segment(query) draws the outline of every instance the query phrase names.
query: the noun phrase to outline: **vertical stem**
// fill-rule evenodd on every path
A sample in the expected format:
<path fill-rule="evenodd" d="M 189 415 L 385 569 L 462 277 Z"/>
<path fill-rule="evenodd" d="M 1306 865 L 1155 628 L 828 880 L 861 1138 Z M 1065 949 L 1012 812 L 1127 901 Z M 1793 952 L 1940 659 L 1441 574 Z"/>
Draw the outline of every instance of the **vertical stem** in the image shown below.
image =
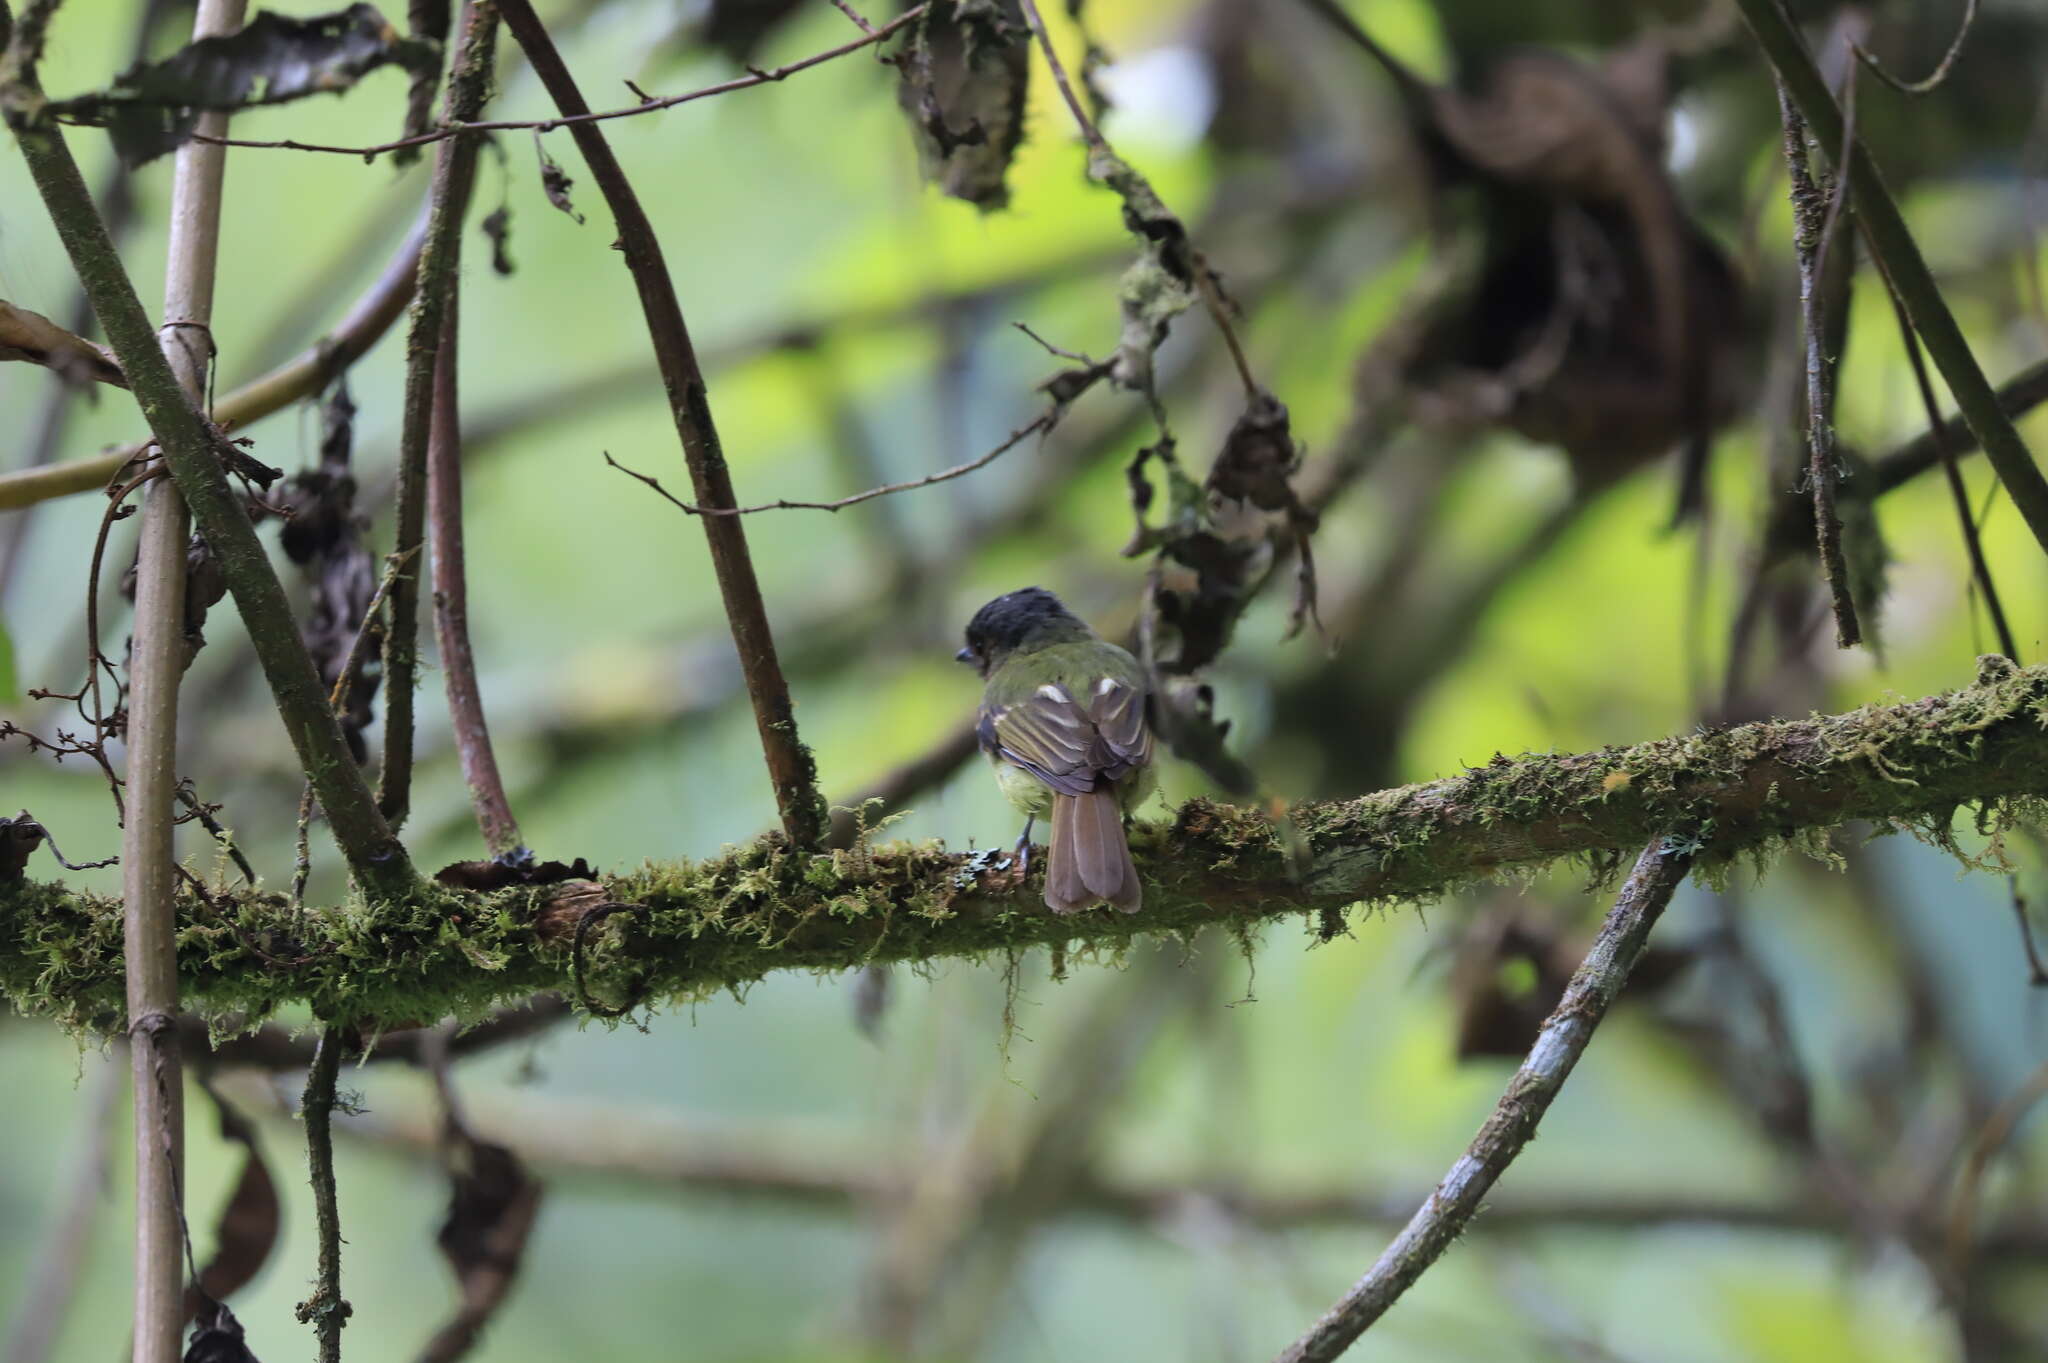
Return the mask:
<path fill-rule="evenodd" d="M 424 538 L 436 357 L 447 330 L 444 325 L 458 281 L 460 237 L 482 143 L 475 137 L 453 137 L 438 143 L 426 238 L 421 255 L 407 345 L 394 551 L 406 564 L 392 591 L 384 654 L 385 734 L 378 806 L 395 830 L 409 813 L 419 632 L 419 595 L 425 555 L 419 552 Z M 461 19 L 461 43 L 449 73 L 445 115 L 450 122 L 476 121 L 490 93 L 499 14 L 493 0 L 468 0 Z"/>
<path fill-rule="evenodd" d="M 183 1228 L 179 1201 L 183 1148 L 181 1061 L 175 1029 L 151 1024 L 176 1014 L 178 989 L 175 936 L 176 890 L 173 826 L 179 683 L 188 657 L 184 600 L 189 522 L 184 500 L 170 479 L 158 479 L 147 489 L 140 534 L 130 679 L 129 754 L 122 856 L 127 1009 L 132 1031 L 137 1199 L 134 1282 L 134 1363 L 178 1363 L 183 1312 Z M 202 400 L 212 355 L 211 321 L 226 148 L 194 140 L 179 148 L 175 164 L 161 348 L 183 389 Z M 234 32 L 243 24 L 244 0 L 201 0 L 194 22 L 194 40 Z M 226 135 L 226 114 L 203 114 L 198 131 L 216 137 Z"/>
<path fill-rule="evenodd" d="M 1818 553 L 1836 621 L 1838 647 L 1849 648 L 1861 643 L 1860 623 L 1851 591 L 1835 497 L 1837 469 L 1834 428 L 1834 364 L 1828 349 L 1828 292 L 1823 272 L 1831 214 L 1825 197 L 1812 178 L 1806 146 L 1807 125 L 1781 83 L 1778 94 L 1794 226 L 1794 247 L 1799 276 L 1807 407 L 1808 483 L 1813 506 Z M 1836 174 L 1846 182 L 1846 171 L 1838 164 Z"/>
<path fill-rule="evenodd" d="M 346 1040 L 343 1030 L 330 1025 L 322 1031 L 302 1095 L 301 1116 L 306 1135 L 310 1183 L 315 1205 L 317 1245 L 316 1277 L 313 1292 L 297 1309 L 297 1319 L 315 1326 L 318 1363 L 340 1363 L 340 1334 L 353 1310 L 341 1294 L 338 1201 L 333 1159 L 332 1122 L 339 1068 Z"/>
<path fill-rule="evenodd" d="M 699 506 L 712 512 L 701 517 L 721 595 L 752 704 L 785 835 L 794 846 L 813 849 L 821 843 L 828 823 L 813 758 L 799 739 L 788 687 L 781 669 L 740 515 L 716 513 L 737 507 L 729 470 L 711 413 L 704 377 L 656 234 L 598 122 L 578 122 L 569 128 L 614 216 L 620 250 L 634 281 Z M 503 16 L 559 110 L 565 117 L 589 114 L 590 108 L 528 0 L 499 0 Z"/>
<path fill-rule="evenodd" d="M 451 292 L 447 305 L 434 378 L 427 493 L 428 523 L 431 542 L 436 634 L 457 750 L 482 834 L 493 857 L 518 852 L 522 841 L 495 758 L 482 705 L 468 627 L 462 508 L 461 451 L 457 367 L 460 299 Z"/>

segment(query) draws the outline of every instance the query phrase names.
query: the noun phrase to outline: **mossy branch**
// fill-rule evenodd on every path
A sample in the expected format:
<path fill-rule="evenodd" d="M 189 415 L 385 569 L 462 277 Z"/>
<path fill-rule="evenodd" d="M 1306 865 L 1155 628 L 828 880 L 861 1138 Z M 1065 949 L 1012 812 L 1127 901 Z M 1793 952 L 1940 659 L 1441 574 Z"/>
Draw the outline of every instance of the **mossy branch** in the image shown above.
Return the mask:
<path fill-rule="evenodd" d="M 1440 895 L 1459 885 L 1572 857 L 1609 865 L 1669 828 L 1687 830 L 1709 866 L 1794 845 L 1817 847 L 1824 831 L 1856 819 L 1906 829 L 1955 850 L 1948 830 L 1959 806 L 1978 805 L 1980 826 L 1993 830 L 2035 813 L 2048 793 L 2048 671 L 1985 658 L 1975 685 L 1938 696 L 1799 721 L 1774 721 L 1581 754 L 1505 757 L 1449 778 L 1292 811 L 1311 855 L 1297 875 L 1264 813 L 1191 800 L 1170 822 L 1138 824 L 1132 842 L 1146 885 L 1144 914 L 1047 915 L 1034 888 L 935 845 L 895 845 L 804 855 L 776 835 L 705 861 L 656 864 L 605 880 L 474 893 L 430 884 L 411 895 L 295 916 L 281 894 L 223 890 L 182 903 L 179 938 L 181 987 L 191 1009 L 253 1021 L 292 1001 L 371 1033 L 452 1015 L 473 1019 L 498 1002 L 574 985 L 573 936 L 587 914 L 583 983 L 604 1007 L 657 1003 L 738 988 L 777 969 L 840 970 L 876 962 L 977 956 L 1048 944 L 1118 951 L 1138 937 Z M 48 882 L 0 884 L 0 992 L 21 1011 L 100 1031 L 123 1026 L 119 903 Z"/>

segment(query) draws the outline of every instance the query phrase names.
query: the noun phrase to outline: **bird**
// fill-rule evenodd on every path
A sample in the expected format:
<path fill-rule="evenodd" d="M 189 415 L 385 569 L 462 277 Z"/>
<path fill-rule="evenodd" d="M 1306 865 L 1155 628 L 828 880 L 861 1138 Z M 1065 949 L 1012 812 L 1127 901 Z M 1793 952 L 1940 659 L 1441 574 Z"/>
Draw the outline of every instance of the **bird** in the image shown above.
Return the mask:
<path fill-rule="evenodd" d="M 956 660 L 973 665 L 985 683 L 976 723 L 978 742 L 992 764 L 1003 795 L 1028 819 L 1019 842 L 1020 861 L 1026 860 L 1035 819 L 1050 815 L 1051 837 L 1043 900 L 1057 914 L 1071 914 L 1103 901 L 1128 914 L 1141 909 L 1142 889 L 1122 819 L 1152 793 L 1156 785 L 1145 673 L 1130 652 L 1101 638 L 1050 591 L 1030 586 L 991 600 L 972 616 Z"/>

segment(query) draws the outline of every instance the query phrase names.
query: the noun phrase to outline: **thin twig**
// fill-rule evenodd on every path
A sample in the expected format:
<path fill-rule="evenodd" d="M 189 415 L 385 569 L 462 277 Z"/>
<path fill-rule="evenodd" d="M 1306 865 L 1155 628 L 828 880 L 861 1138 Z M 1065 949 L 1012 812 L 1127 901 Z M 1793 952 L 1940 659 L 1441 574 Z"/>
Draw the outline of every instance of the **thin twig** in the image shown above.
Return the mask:
<path fill-rule="evenodd" d="M 1058 412 L 1048 412 L 1010 433 L 997 447 L 970 461 L 915 480 L 880 486 L 835 501 L 821 502 L 779 500 L 745 507 L 709 507 L 687 503 L 673 496 L 654 478 L 620 464 L 607 452 L 602 455 L 608 465 L 649 487 L 679 509 L 693 516 L 740 516 L 778 510 L 820 510 L 834 512 L 885 496 L 919 489 L 961 477 L 985 467 L 1032 435 L 1047 433 L 1058 420 Z"/>
<path fill-rule="evenodd" d="M 1959 457 L 1978 452 L 1981 446 L 1966 420 L 1959 414 L 1948 417 L 1875 460 L 1870 476 L 1877 495 L 1887 494 L 1940 464 L 1943 445 Z M 2048 358 L 2024 368 L 2005 381 L 1994 393 L 1999 405 L 2009 418 L 2017 419 L 2048 400 Z"/>
<path fill-rule="evenodd" d="M 1851 42 L 1853 53 L 1872 73 L 1889 86 L 1909 95 L 1921 95 L 1930 93 L 1945 83 L 1961 53 L 1977 17 L 1979 0 L 1965 0 L 1963 16 L 1950 46 L 1932 73 L 1920 81 L 1908 82 L 1886 70 L 1874 54 L 1860 42 Z"/>
<path fill-rule="evenodd" d="M 1841 540 L 1842 526 L 1835 508 L 1835 485 L 1839 470 L 1834 437 L 1834 360 L 1827 352 L 1827 296 L 1822 265 L 1850 183 L 1842 169 L 1847 157 L 1838 157 L 1833 201 L 1826 200 L 1810 173 L 1804 120 L 1781 83 L 1778 95 L 1794 223 L 1794 245 L 1800 280 L 1801 321 L 1804 338 L 1807 411 L 1806 432 L 1809 457 L 1805 476 L 1812 501 L 1818 551 L 1834 614 L 1837 647 L 1849 648 L 1861 643 L 1861 630 Z"/>
<path fill-rule="evenodd" d="M 700 508 L 737 508 L 729 470 L 710 409 L 705 382 L 657 236 L 600 126 L 586 119 L 571 124 L 571 132 L 615 218 L 619 248 L 634 280 Z M 702 516 L 716 577 L 752 704 L 785 836 L 795 847 L 817 847 L 825 834 L 826 808 L 818 790 L 815 762 L 800 738 L 741 519 L 734 515 Z M 561 112 L 572 119 L 589 111 L 574 79 L 528 0 L 503 0 L 502 15 Z"/>
<path fill-rule="evenodd" d="M 1196 291 L 1225 341 L 1248 400 L 1256 401 L 1264 392 L 1254 378 L 1230 318 L 1229 309 L 1203 256 L 1190 240 L 1189 248 Z M 1115 153 L 1077 95 L 1060 60 L 1034 0 L 1021 0 L 1022 12 L 1035 37 L 1056 84 L 1089 149 L 1115 157 Z"/>
<path fill-rule="evenodd" d="M 1279 1363 L 1326 1363 L 1344 1353 L 1444 1251 L 1480 1209 L 1480 1202 L 1528 1141 L 1625 982 L 1654 925 L 1689 870 L 1692 844 L 1658 837 L 1639 856 L 1588 953 L 1492 1113 L 1468 1149 L 1367 1274 L 1303 1336 L 1278 1356 Z"/>
<path fill-rule="evenodd" d="M 494 857 L 512 856 L 524 846 L 498 767 L 483 708 L 469 632 L 464 545 L 460 423 L 457 374 L 459 297 L 450 296 L 435 370 L 431 427 L 428 450 L 428 529 L 431 545 L 435 628 L 455 744 L 484 842 Z"/>
<path fill-rule="evenodd" d="M 428 487 L 428 465 L 437 360 L 459 279 L 462 228 L 471 195 L 481 142 L 460 138 L 440 148 L 436 161 L 407 345 L 394 541 L 397 552 L 408 555 L 423 545 Z M 383 656 L 385 711 L 383 764 L 379 776 L 378 807 L 394 829 L 401 828 L 410 810 L 419 637 L 420 565 L 402 572 L 393 590 Z M 446 107 L 449 120 L 473 120 L 490 95 L 499 11 L 489 0 L 466 0 L 460 21 L 461 43 L 448 75 Z"/>
<path fill-rule="evenodd" d="M 423 217 L 380 276 L 328 335 L 288 362 L 222 396 L 211 408 L 211 419 L 224 430 L 241 429 L 317 391 L 362 357 L 404 312 L 413 295 L 426 225 Z M 15 509 L 58 497 L 99 490 L 144 454 L 148 443 L 136 443 L 90 458 L 0 473 L 0 510 Z"/>
<path fill-rule="evenodd" d="M 748 75 L 673 96 L 655 98 L 626 107 L 598 112 L 585 111 L 542 120 L 469 121 L 451 113 L 443 126 L 434 131 L 379 144 L 360 146 L 327 145 L 287 140 L 265 141 L 217 139 L 224 145 L 257 149 L 277 149 L 353 156 L 368 162 L 384 154 L 446 141 L 473 142 L 492 133 L 512 131 L 546 132 L 661 111 L 691 102 L 785 80 L 789 76 L 874 45 L 915 24 L 923 15 L 927 6 L 920 4 L 878 28 L 869 29 L 860 38 L 774 69 L 750 71 Z"/>
<path fill-rule="evenodd" d="M 2015 914 L 2025 957 L 2029 968 L 2029 984 L 2037 988 L 2048 987 L 2048 963 L 2044 963 L 2035 941 L 2028 913 L 2028 903 L 2021 891 L 2017 875 L 2010 875 L 2008 879 L 2010 898 Z"/>
<path fill-rule="evenodd" d="M 1885 183 L 1866 144 L 1852 145 L 1840 173 L 1848 174 L 1874 258 L 1885 262 L 1911 319 L 2013 503 L 2044 550 L 2048 550 L 2048 483 L 1987 381 Z M 1843 145 L 1843 118 L 1824 80 L 1778 0 L 1737 0 L 1748 24 L 1806 122 L 1825 145 Z"/>
<path fill-rule="evenodd" d="M 317 1273 L 312 1293 L 295 1310 L 301 1323 L 313 1323 L 316 1333 L 318 1363 L 340 1363 L 340 1334 L 353 1310 L 341 1293 L 340 1268 L 341 1241 L 332 1141 L 332 1118 L 336 1102 L 338 1071 L 347 1040 L 339 1027 L 329 1026 L 322 1031 L 302 1095 L 300 1114 L 306 1137 L 310 1183 L 314 1201 L 317 1241 Z"/>
<path fill-rule="evenodd" d="M 2016 642 L 1988 564 L 1955 453 L 1951 447 L 1917 337 L 1896 291 L 1891 289 L 1889 274 L 1880 266 L 1880 273 L 1885 279 L 1905 349 L 1929 423 L 1929 433 L 1939 453 L 1973 575 L 2004 655 L 2016 663 L 2021 662 Z"/>

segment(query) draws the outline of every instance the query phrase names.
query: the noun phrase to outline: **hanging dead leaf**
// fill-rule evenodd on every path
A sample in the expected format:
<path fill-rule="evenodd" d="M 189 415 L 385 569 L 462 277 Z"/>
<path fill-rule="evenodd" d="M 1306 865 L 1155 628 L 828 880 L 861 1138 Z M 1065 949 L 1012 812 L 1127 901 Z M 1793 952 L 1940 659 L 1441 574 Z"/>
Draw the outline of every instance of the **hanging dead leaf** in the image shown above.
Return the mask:
<path fill-rule="evenodd" d="M 510 224 L 509 208 L 502 205 L 480 221 L 479 228 L 492 243 L 492 265 L 494 272 L 501 276 L 511 276 L 514 272 L 514 266 L 509 254 Z"/>
<path fill-rule="evenodd" d="M 1008 204 L 1007 169 L 1022 139 L 1029 75 L 1029 33 L 1017 0 L 933 0 L 895 61 L 899 72 L 898 101 L 910 118 L 925 175 L 947 195 L 970 202 L 987 212 Z"/>
<path fill-rule="evenodd" d="M 251 1281 L 267 1261 L 277 1242 L 280 1226 L 280 1201 L 250 1122 L 209 1088 L 218 1112 L 222 1137 L 244 1146 L 243 1168 L 215 1223 L 215 1251 L 186 1291 L 185 1317 L 188 1322 L 205 1318 L 208 1306 L 216 1306 Z"/>
<path fill-rule="evenodd" d="M 175 149 L 193 135 L 200 111 L 221 111 L 287 102 L 315 94 L 343 92 L 372 70 L 394 64 L 416 74 L 439 71 L 439 44 L 405 38 L 370 4 L 357 3 L 344 10 L 301 19 L 263 12 L 235 34 L 197 40 L 161 62 L 140 64 L 123 74 L 110 89 L 53 103 L 49 111 L 68 121 L 107 128 L 122 160 L 132 168 Z"/>
<path fill-rule="evenodd" d="M 543 1186 L 529 1177 L 515 1155 L 508 1148 L 472 1137 L 451 1120 L 447 1143 L 451 1191 L 449 1210 L 436 1240 L 457 1279 L 460 1303 L 455 1315 L 436 1332 L 419 1355 L 420 1363 L 451 1363 L 467 1354 L 513 1287 L 539 1208 Z"/>
<path fill-rule="evenodd" d="M 568 194 L 574 181 L 554 158 L 548 153 L 538 130 L 535 131 L 535 145 L 539 163 L 542 189 L 549 203 L 581 225 L 586 221 L 573 205 Z"/>
<path fill-rule="evenodd" d="M 50 368 L 69 383 L 83 385 L 96 382 L 127 388 L 126 377 L 111 352 L 60 327 L 42 315 L 0 300 L 0 361 L 24 361 Z"/>

